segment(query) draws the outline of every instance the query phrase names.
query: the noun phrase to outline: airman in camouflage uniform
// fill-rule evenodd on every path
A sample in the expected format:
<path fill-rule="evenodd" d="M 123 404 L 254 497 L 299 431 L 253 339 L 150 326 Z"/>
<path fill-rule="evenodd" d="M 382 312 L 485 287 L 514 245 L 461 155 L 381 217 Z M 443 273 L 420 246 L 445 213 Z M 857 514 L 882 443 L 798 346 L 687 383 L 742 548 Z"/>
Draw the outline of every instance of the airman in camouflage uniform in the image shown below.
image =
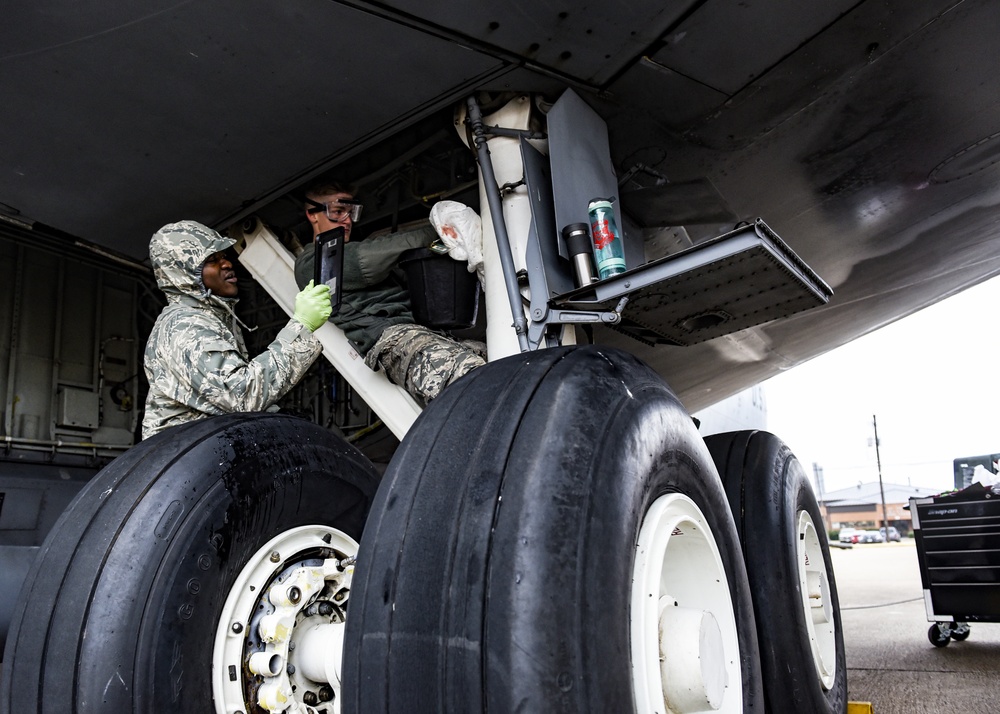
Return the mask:
<path fill-rule="evenodd" d="M 233 306 L 237 303 L 235 273 L 222 253 L 236 242 L 195 221 L 183 221 L 165 226 L 153 235 L 150 245 L 150 257 L 158 285 L 169 301 L 155 322 L 145 349 L 145 372 L 150 385 L 143 422 L 143 438 L 179 424 L 225 413 L 263 410 L 274 404 L 297 382 L 320 353 L 321 345 L 311 332 L 317 327 L 299 318 L 298 302 L 296 314 L 262 354 L 250 360 Z M 326 310 L 319 325 L 329 316 L 329 292 L 326 288 Z M 209 265 L 218 261 L 221 268 L 213 265 L 212 278 L 209 282 Z M 206 286 L 206 282 L 220 285 L 214 291 Z"/>
<path fill-rule="evenodd" d="M 314 236 L 338 226 L 345 228 L 344 259 L 341 304 L 338 312 L 331 317 L 365 358 L 366 365 L 373 370 L 384 369 L 390 380 L 403 387 L 419 401 L 425 404 L 437 396 L 443 388 L 486 361 L 486 346 L 482 342 L 467 340 L 460 341 L 414 322 L 404 275 L 397 265 L 400 255 L 408 249 L 429 246 L 438 236 L 430 224 L 413 230 L 371 237 L 363 241 L 350 242 L 350 233 L 356 214 L 347 209 L 353 204 L 353 191 L 336 183 L 317 186 L 307 193 L 307 216 L 312 224 Z M 313 276 L 315 253 L 314 243 L 307 245 L 294 264 L 296 281 L 301 288 Z"/>
<path fill-rule="evenodd" d="M 486 347 L 485 343 L 469 340 L 458 341 L 418 324 L 397 324 L 387 328 L 365 357 L 366 366 L 374 370 L 383 368 L 391 381 L 402 386 L 420 401 L 425 404 L 440 394 L 441 390 L 462 376 L 485 363 Z"/>

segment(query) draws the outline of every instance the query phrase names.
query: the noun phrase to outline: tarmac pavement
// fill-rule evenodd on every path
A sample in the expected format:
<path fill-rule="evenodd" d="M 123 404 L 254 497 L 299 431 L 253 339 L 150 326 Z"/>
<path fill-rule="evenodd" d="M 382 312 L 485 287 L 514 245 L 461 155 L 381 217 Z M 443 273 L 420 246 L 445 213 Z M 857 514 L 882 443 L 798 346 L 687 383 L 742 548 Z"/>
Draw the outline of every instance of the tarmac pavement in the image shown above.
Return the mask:
<path fill-rule="evenodd" d="M 972 623 L 970 639 L 937 649 L 928 641 L 927 632 L 931 624 L 926 617 L 914 539 L 904 539 L 902 543 L 858 544 L 849 549 L 832 548 L 831 553 L 841 608 L 848 673 L 848 691 L 850 701 L 872 702 L 874 714 L 972 714 L 1000 713 L 1000 623 Z"/>

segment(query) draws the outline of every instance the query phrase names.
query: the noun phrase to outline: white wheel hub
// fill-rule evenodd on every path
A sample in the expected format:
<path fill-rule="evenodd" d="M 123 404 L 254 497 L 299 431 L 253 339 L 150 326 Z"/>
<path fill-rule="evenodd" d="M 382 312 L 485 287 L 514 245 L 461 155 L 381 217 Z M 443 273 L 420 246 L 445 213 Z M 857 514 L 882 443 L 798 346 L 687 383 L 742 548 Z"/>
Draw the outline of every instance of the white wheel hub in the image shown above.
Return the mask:
<path fill-rule="evenodd" d="M 313 714 L 340 714 L 340 676 L 342 657 L 344 620 L 358 544 L 343 532 L 324 526 L 304 526 L 281 533 L 253 555 L 238 576 L 222 610 L 216 635 L 213 659 L 213 696 L 217 714 L 238 714 L 256 706 L 271 712 L 297 712 Z"/>
<path fill-rule="evenodd" d="M 827 574 L 821 545 L 815 525 L 809 513 L 803 510 L 799 512 L 797 523 L 797 556 L 799 584 L 811 652 L 816 671 L 824 689 L 829 690 L 833 685 L 836 674 L 836 650 L 835 625 L 831 595 L 831 585 Z"/>
<path fill-rule="evenodd" d="M 675 714 L 693 714 L 718 711 L 733 714 L 743 712 L 741 669 L 737 626 L 726 573 L 715 538 L 702 512 L 689 497 L 675 493 L 662 495 L 651 506 L 643 519 L 636 548 L 631 601 L 631 648 L 633 679 L 637 710 L 641 714 L 668 712 Z"/>

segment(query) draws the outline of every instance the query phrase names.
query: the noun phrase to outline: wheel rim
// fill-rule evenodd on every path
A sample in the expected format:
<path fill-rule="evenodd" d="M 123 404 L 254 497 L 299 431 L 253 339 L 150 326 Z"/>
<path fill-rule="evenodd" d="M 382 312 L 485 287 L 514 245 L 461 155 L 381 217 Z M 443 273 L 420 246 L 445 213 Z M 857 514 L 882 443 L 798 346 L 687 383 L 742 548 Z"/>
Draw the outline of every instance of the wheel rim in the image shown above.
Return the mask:
<path fill-rule="evenodd" d="M 358 543 L 338 529 L 316 525 L 293 528 L 276 536 L 251 557 L 237 578 L 219 617 L 213 656 L 213 696 L 217 714 L 257 711 L 307 711 L 317 714 L 340 714 L 340 677 L 344 623 Z"/>
<path fill-rule="evenodd" d="M 631 628 L 633 683 L 638 713 L 659 712 L 665 706 L 675 714 L 692 714 L 717 711 L 734 713 L 743 711 L 742 683 L 737 625 L 725 568 L 713 533 L 699 507 L 687 496 L 675 493 L 658 497 L 644 516 L 636 547 L 631 604 Z"/>
<path fill-rule="evenodd" d="M 831 594 L 831 586 L 827 572 L 822 548 L 817 530 L 809 513 L 804 510 L 799 512 L 797 532 L 797 553 L 798 575 L 804 615 L 814 666 L 824 690 L 829 690 L 833 685 L 836 675 L 836 641 L 835 624 Z"/>

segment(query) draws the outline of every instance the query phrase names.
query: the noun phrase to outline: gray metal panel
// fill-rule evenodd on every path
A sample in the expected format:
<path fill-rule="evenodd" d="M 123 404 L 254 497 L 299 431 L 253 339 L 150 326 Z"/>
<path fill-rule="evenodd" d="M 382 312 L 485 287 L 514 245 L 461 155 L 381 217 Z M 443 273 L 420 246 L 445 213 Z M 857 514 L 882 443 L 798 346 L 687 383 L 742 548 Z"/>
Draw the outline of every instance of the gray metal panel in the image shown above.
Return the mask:
<path fill-rule="evenodd" d="M 702 115 L 705 120 L 695 131 L 699 143 L 722 149 L 750 146 L 756 139 L 815 102 L 818 96 L 836 95 L 835 82 L 860 72 L 875 62 L 896 63 L 912 54 L 920 31 L 934 23 L 953 21 L 954 0 L 859 2 L 847 0 L 813 3 L 785 0 L 734 5 L 726 0 L 712 0 L 683 21 L 649 60 L 729 96 L 728 102 L 718 104 L 718 112 Z M 965 31 L 967 58 L 959 58 L 950 51 L 937 52 L 934 62 L 944 67 L 962 67 L 960 72 L 945 70 L 946 82 L 966 85 L 969 97 L 977 96 L 975 75 L 996 65 L 983 52 L 985 38 L 977 39 Z M 924 92 L 936 83 L 934 76 L 919 69 L 887 74 L 894 82 L 882 96 L 889 97 L 909 90 L 912 77 L 924 74 L 915 84 Z M 975 31 L 995 35 L 998 25 L 994 22 Z M 669 112 L 665 112 L 671 126 L 678 126 Z"/>
<path fill-rule="evenodd" d="M 86 483 L 99 469 L 0 460 L 0 545 L 34 546 L 41 545 L 57 519 Z"/>
<path fill-rule="evenodd" d="M 7 3 L 0 31 L 0 83 L 8 100 L 0 108 L 0 125 L 4 130 L 4 172 L 0 173 L 0 199 L 26 216 L 131 255 L 145 257 L 150 235 L 165 223 L 187 217 L 211 223 L 353 146 L 443 106 L 504 68 L 501 62 L 458 44 L 334 2 L 243 0 L 183 3 L 144 0 L 124 5 L 53 0 L 41 4 L 28 0 Z"/>
<path fill-rule="evenodd" d="M 678 128 L 685 127 L 707 115 L 726 101 L 728 96 L 724 93 L 698 82 L 647 57 L 644 57 L 629 68 L 610 85 L 609 91 L 612 96 L 641 96 L 643 113 L 630 117 L 632 130 L 641 136 L 651 131 L 656 132 L 656 125 Z M 667 158 L 660 143 L 650 143 L 642 154 L 632 157 L 637 160 L 655 166 Z M 621 141 L 626 137 L 611 134 L 615 144 Z M 661 169 L 670 174 L 669 161 Z"/>
<path fill-rule="evenodd" d="M 84 385 L 93 383 L 96 370 L 95 359 L 95 331 L 99 325 L 94 321 L 98 306 L 99 270 L 90 266 L 71 263 L 64 270 L 64 280 L 59 350 L 60 370 L 60 379 L 65 382 Z"/>
<path fill-rule="evenodd" d="M 14 445 L 33 450 L 59 450 L 56 421 L 69 428 L 63 442 L 103 442 L 92 438 L 98 425 L 115 432 L 116 445 L 130 445 L 136 417 L 136 374 L 141 370 L 136 322 L 136 278 L 114 271 L 111 264 L 102 269 L 81 260 L 75 253 L 59 254 L 46 247 L 20 244 L 23 265 L 19 280 L 0 280 L 0 395 L 4 396 L 3 420 L 10 423 L 9 436 L 20 441 Z M 0 257 L 9 257 L 11 272 L 17 261 L 19 243 L 0 236 Z M 131 399 L 124 409 L 111 398 L 114 385 L 125 381 Z M 99 373 L 103 365 L 104 376 L 103 390 L 98 394 Z M 104 365 L 98 362 L 102 343 L 105 347 Z"/>
<path fill-rule="evenodd" d="M 857 4 L 857 0 L 827 0 L 819 4 L 792 0 L 771 0 L 765 3 L 734 3 L 729 0 L 710 0 L 703 4 L 666 37 L 662 49 L 653 56 L 654 60 L 704 85 L 731 95 L 797 49 L 805 37 L 811 37 L 819 33 L 840 16 Z M 852 47 L 859 60 L 863 60 L 863 48 Z"/>
<path fill-rule="evenodd" d="M 547 114 L 549 153 L 551 167 L 556 224 L 558 233 L 567 225 L 578 222 L 589 223 L 588 204 L 594 198 L 617 198 L 619 194 L 615 170 L 610 154 L 607 126 L 601 117 L 572 90 L 566 90 Z M 643 262 L 644 258 L 641 242 L 637 236 L 626 235 L 619 202 L 615 201 L 613 205 L 617 222 L 623 237 L 627 267 L 632 268 Z"/>
<path fill-rule="evenodd" d="M 63 387 L 57 394 L 58 407 L 56 425 L 79 428 L 94 429 L 99 425 L 99 401 L 97 391 L 67 387 Z"/>
<path fill-rule="evenodd" d="M 759 221 L 712 240 L 593 285 L 559 297 L 554 302 L 560 306 L 612 310 L 621 296 L 628 295 L 630 299 L 618 329 L 642 341 L 675 345 L 693 345 L 824 304 L 833 293 L 763 222 Z"/>
<path fill-rule="evenodd" d="M 545 295 L 534 295 L 536 286 L 532 283 L 532 308 L 540 300 L 542 304 L 551 296 L 570 291 L 575 287 L 568 251 L 561 236 L 556 232 L 550 173 L 547 158 L 522 138 L 521 149 L 524 166 L 524 178 L 527 185 L 532 217 L 533 236 L 529 239 L 527 261 L 530 275 L 535 276 L 535 270 L 540 269 L 545 279 Z"/>
<path fill-rule="evenodd" d="M 0 545 L 0 653 L 3 652 L 7 635 L 20 589 L 28 571 L 38 552 L 39 547 L 11 546 Z"/>
<path fill-rule="evenodd" d="M 33 530 L 38 527 L 43 491 L 39 489 L 27 488 L 16 488 L 4 487 L 0 494 L 0 531 L 25 530 Z"/>
<path fill-rule="evenodd" d="M 697 224 L 737 223 L 738 218 L 709 179 L 703 178 L 685 182 L 673 182 L 630 190 L 622 193 L 621 199 L 626 213 L 644 227 L 687 226 Z"/>
<path fill-rule="evenodd" d="M 503 3 L 466 3 L 459 7 L 447 0 L 392 0 L 384 4 L 436 25 L 446 31 L 458 33 L 501 52 L 523 58 L 528 63 L 590 83 L 601 85 L 641 54 L 695 4 L 697 0 L 672 1 L 652 0 L 625 3 L 547 4 L 541 8 L 536 0 L 508 0 Z"/>

